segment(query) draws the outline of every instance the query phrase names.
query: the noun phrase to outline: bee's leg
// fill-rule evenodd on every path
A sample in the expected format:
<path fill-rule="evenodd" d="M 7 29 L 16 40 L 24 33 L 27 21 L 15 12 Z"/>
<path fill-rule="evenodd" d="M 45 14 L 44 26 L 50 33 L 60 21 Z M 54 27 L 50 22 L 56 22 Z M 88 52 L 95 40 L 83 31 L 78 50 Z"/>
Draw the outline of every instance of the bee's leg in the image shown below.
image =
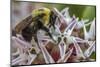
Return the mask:
<path fill-rule="evenodd" d="M 52 22 L 54 22 L 53 18 L 50 18 L 50 23 L 49 27 L 51 27 L 52 26 L 55 30 L 55 26 L 53 25 L 56 24 Z"/>
<path fill-rule="evenodd" d="M 41 49 L 39 45 L 37 36 L 37 32 L 39 29 L 39 27 L 38 26 L 34 26 L 33 29 L 33 36 L 36 43 L 39 48 L 40 49 Z"/>
<path fill-rule="evenodd" d="M 38 27 L 34 26 L 33 29 L 33 34 L 35 42 L 38 43 L 37 37 L 37 33 Z"/>
<path fill-rule="evenodd" d="M 36 30 L 34 34 L 33 32 L 33 37 L 36 44 L 39 48 L 40 49 L 37 37 L 37 33 Z"/>
<path fill-rule="evenodd" d="M 44 26 L 43 25 L 42 29 L 47 32 L 47 33 L 53 41 L 55 41 L 49 30 L 49 29 Z"/>
<path fill-rule="evenodd" d="M 52 19 L 52 24 L 51 24 L 55 30 L 55 20 L 57 19 Z"/>
<path fill-rule="evenodd" d="M 50 25 L 53 26 L 54 30 L 55 28 L 55 24 L 57 16 L 52 12 L 50 16 Z"/>

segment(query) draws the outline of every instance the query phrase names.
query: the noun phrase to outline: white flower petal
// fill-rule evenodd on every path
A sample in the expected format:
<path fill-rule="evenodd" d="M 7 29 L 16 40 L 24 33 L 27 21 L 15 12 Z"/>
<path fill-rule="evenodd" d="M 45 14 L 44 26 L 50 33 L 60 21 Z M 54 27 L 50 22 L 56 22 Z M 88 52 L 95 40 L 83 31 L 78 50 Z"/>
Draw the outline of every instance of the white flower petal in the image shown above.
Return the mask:
<path fill-rule="evenodd" d="M 84 58 L 85 60 L 85 57 L 83 53 L 83 52 L 78 44 L 74 38 L 73 37 L 73 42 L 75 47 L 77 56 L 80 57 Z"/>
<path fill-rule="evenodd" d="M 67 21 L 66 18 L 55 8 L 53 8 L 55 13 L 58 17 L 58 18 L 61 22 L 62 23 L 66 23 L 67 25 Z"/>
<path fill-rule="evenodd" d="M 75 39 L 77 42 L 78 43 L 87 43 L 88 41 L 89 40 L 84 40 L 78 37 L 75 37 Z"/>
<path fill-rule="evenodd" d="M 89 30 L 89 34 L 91 37 L 89 38 L 94 39 L 95 37 L 95 18 L 91 23 L 90 29 Z"/>
<path fill-rule="evenodd" d="M 75 26 L 76 29 L 79 29 L 82 28 L 84 25 L 85 24 L 85 26 L 87 26 L 90 25 L 90 23 L 85 24 L 86 22 L 88 22 L 89 20 L 82 20 L 77 22 L 76 26 Z M 83 24 L 83 23 L 85 23 Z"/>
<path fill-rule="evenodd" d="M 95 18 L 91 23 L 91 25 L 89 31 L 90 32 L 87 32 L 85 24 L 84 24 L 83 28 L 84 32 L 84 37 L 86 40 L 90 39 L 94 40 L 92 39 L 95 39 Z"/>
<path fill-rule="evenodd" d="M 12 65 L 15 65 L 20 63 L 21 62 L 25 62 L 23 61 L 27 60 L 27 55 L 25 54 L 21 54 L 20 56 L 13 60 L 12 61 Z"/>
<path fill-rule="evenodd" d="M 61 12 L 62 15 L 66 18 L 67 22 L 68 25 L 69 23 L 70 22 L 72 18 L 70 17 L 69 13 L 68 9 L 69 11 L 69 8 L 64 8 Z"/>
<path fill-rule="evenodd" d="M 32 47 L 31 43 L 24 41 L 16 37 L 12 37 L 12 40 L 16 42 L 14 43 L 18 43 L 14 45 L 18 45 L 20 47 L 26 48 L 24 47 L 31 48 Z"/>
<path fill-rule="evenodd" d="M 87 30 L 86 31 L 86 27 L 84 23 L 85 22 L 81 22 L 83 23 L 83 25 L 84 37 L 85 40 L 88 40 L 89 36 Z"/>
<path fill-rule="evenodd" d="M 55 61 L 53 59 L 44 46 L 41 45 L 41 50 L 42 52 L 46 63 L 55 63 Z"/>
<path fill-rule="evenodd" d="M 90 46 L 84 53 L 85 56 L 88 57 L 95 51 L 95 40 Z"/>
<path fill-rule="evenodd" d="M 76 25 L 76 21 L 78 21 L 76 19 L 71 22 L 70 23 L 66 29 L 65 28 L 64 34 L 66 34 L 66 33 L 70 36 L 73 30 Z"/>
<path fill-rule="evenodd" d="M 71 55 L 73 51 L 73 48 L 69 50 L 65 55 L 65 57 L 64 62 L 66 62 Z"/>
<path fill-rule="evenodd" d="M 65 42 L 60 42 L 58 45 L 60 50 L 60 54 L 61 58 L 64 58 L 65 53 L 66 49 L 66 44 L 63 43 Z"/>
<path fill-rule="evenodd" d="M 19 55 L 20 51 L 18 47 L 17 50 L 15 53 L 12 53 L 12 57 L 13 56 Z"/>
<path fill-rule="evenodd" d="M 69 50 L 64 56 L 65 57 L 61 57 L 57 62 L 58 63 L 62 62 L 66 62 L 71 55 L 73 51 L 73 48 Z"/>
<path fill-rule="evenodd" d="M 37 56 L 36 54 L 30 54 L 29 52 L 28 60 L 27 64 L 29 65 L 34 61 Z"/>

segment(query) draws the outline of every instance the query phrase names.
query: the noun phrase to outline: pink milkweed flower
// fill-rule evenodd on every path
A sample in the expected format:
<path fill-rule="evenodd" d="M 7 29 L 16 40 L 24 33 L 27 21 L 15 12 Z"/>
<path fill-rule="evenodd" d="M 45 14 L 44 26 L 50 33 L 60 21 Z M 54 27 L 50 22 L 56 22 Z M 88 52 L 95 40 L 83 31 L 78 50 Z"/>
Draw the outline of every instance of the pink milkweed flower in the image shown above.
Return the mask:
<path fill-rule="evenodd" d="M 79 62 L 84 61 L 95 60 L 91 58 L 90 57 L 93 52 L 95 52 L 95 48 L 96 44 L 95 39 L 95 18 L 92 22 L 86 23 L 90 20 L 80 20 L 73 15 L 73 17 L 71 17 L 68 10 L 70 8 L 66 8 L 64 9 L 60 12 L 55 8 L 54 7 L 54 11 L 57 16 L 57 18 L 55 24 L 55 28 L 54 30 L 51 26 L 49 29 L 53 37 L 56 42 L 54 42 L 48 35 L 47 36 L 45 31 L 40 30 L 37 32 L 37 36 L 38 44 L 35 43 L 34 39 L 30 42 L 32 43 L 27 42 L 22 38 L 24 37 L 13 37 L 12 35 L 12 41 L 13 47 L 17 49 L 17 51 L 13 53 L 12 54 L 13 58 L 12 59 L 12 64 L 15 65 L 28 65 L 38 63 L 36 64 L 41 64 L 41 61 L 40 63 L 38 58 L 38 61 L 34 61 L 37 60 L 38 56 L 38 54 L 42 53 L 40 54 L 43 56 L 40 56 L 44 59 L 42 59 L 43 63 L 48 63 L 46 64 L 53 63 L 58 63 L 75 62 Z M 83 36 L 84 37 L 77 36 L 72 35 L 74 34 L 74 33 L 76 28 L 76 34 L 78 35 L 82 35 L 77 32 L 78 30 L 79 32 L 81 28 L 82 29 L 83 27 L 83 31 L 81 33 L 85 34 L 81 36 Z M 36 52 L 35 54 L 30 52 L 30 49 L 33 49 L 33 47 Z M 86 26 L 88 26 L 90 25 L 89 31 L 87 31 Z M 18 55 L 19 55 L 18 57 L 14 57 Z M 86 46 L 88 47 L 83 47 Z"/>

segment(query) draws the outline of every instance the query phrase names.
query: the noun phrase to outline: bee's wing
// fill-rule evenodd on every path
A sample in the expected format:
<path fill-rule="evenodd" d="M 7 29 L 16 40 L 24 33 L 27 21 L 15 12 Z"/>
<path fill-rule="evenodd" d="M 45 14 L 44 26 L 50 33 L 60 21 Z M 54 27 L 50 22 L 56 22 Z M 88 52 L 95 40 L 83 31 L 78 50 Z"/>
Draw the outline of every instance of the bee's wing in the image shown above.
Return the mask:
<path fill-rule="evenodd" d="M 32 23 L 32 16 L 30 15 L 24 19 L 16 25 L 15 30 L 16 33 L 20 33 L 22 29 L 23 29 L 28 26 L 28 25 Z"/>

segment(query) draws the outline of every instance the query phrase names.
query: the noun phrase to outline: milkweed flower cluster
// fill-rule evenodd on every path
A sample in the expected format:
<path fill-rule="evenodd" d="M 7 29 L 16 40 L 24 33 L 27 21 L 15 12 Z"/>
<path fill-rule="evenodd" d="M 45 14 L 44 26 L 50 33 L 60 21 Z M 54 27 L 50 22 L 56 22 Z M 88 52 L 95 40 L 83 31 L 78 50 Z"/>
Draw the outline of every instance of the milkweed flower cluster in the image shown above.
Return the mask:
<path fill-rule="evenodd" d="M 68 8 L 63 9 L 61 12 L 54 8 L 55 13 L 58 15 L 55 24 L 55 29 L 51 28 L 49 28 L 52 35 L 56 42 L 53 41 L 49 36 L 44 33 L 47 33 L 41 30 L 37 32 L 38 45 L 34 40 L 34 36 L 32 39 L 31 43 L 25 41 L 21 35 L 19 34 L 17 34 L 17 37 L 13 36 L 12 37 L 12 48 L 11 59 L 12 65 L 26 65 L 39 64 L 43 64 L 58 63 L 62 63 L 75 62 L 90 61 L 94 61 L 96 60 L 90 57 L 95 50 L 96 43 L 95 38 L 96 40 L 95 27 L 95 17 L 90 23 L 88 19 L 84 19 L 80 20 L 74 15 L 71 17 L 69 14 Z M 89 27 L 89 29 L 88 31 L 86 27 Z"/>

